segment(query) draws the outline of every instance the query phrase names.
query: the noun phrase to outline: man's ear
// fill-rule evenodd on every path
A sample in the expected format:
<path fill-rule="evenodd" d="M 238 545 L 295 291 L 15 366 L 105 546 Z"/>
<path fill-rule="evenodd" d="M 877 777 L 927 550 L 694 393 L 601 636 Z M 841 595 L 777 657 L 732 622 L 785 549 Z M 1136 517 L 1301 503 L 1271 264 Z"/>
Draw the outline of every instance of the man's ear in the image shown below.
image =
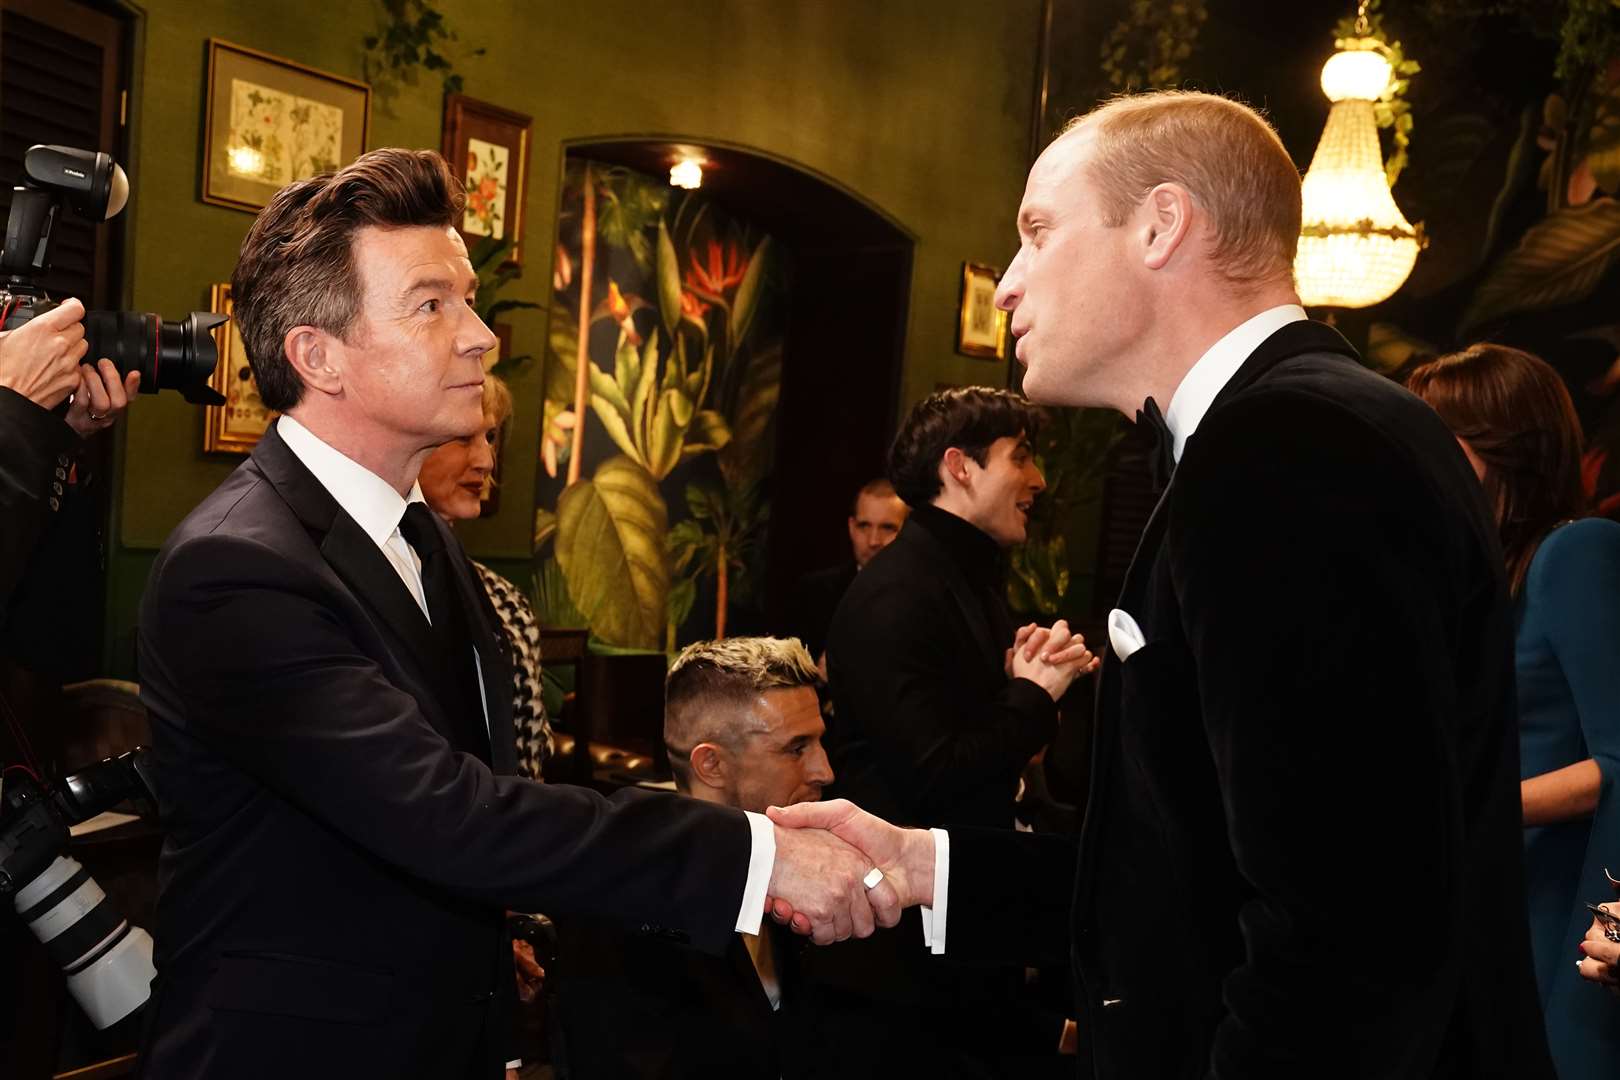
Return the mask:
<path fill-rule="evenodd" d="M 1163 269 L 1183 244 L 1193 225 L 1194 204 L 1189 192 L 1179 184 L 1165 182 L 1158 185 L 1150 191 L 1139 210 L 1139 232 L 1144 244 L 1144 265 L 1151 270 Z"/>
<path fill-rule="evenodd" d="M 711 788 L 722 789 L 727 786 L 727 773 L 728 759 L 725 750 L 713 743 L 703 742 L 694 747 L 689 757 L 691 778 L 696 783 L 701 783 Z"/>
<path fill-rule="evenodd" d="M 306 388 L 333 395 L 343 390 L 342 374 L 333 363 L 338 358 L 334 355 L 340 343 L 334 336 L 312 325 L 298 325 L 289 330 L 283 340 L 284 355 Z"/>
<path fill-rule="evenodd" d="M 968 466 L 972 459 L 957 447 L 948 447 L 942 457 L 940 467 L 940 476 L 942 483 L 948 487 L 967 488 L 970 475 Z"/>

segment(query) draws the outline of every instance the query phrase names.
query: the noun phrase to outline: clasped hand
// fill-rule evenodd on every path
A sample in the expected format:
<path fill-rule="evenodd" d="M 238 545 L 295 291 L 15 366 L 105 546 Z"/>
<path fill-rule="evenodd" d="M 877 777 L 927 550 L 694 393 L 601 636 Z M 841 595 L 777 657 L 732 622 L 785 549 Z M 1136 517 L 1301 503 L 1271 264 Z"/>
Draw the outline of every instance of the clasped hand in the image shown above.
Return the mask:
<path fill-rule="evenodd" d="M 1065 620 L 1058 620 L 1051 628 L 1043 628 L 1031 623 L 1018 629 L 1013 646 L 1005 653 L 1005 670 L 1008 678 L 1024 678 L 1040 686 L 1056 701 L 1062 697 L 1074 680 L 1095 671 L 1101 661 L 1086 647 L 1083 636 L 1071 632 Z"/>
<path fill-rule="evenodd" d="M 775 825 L 777 852 L 766 909 L 774 919 L 821 944 L 870 935 L 876 926 L 895 926 L 904 907 L 933 903 L 934 840 L 926 830 L 902 829 L 864 811 L 845 799 L 768 808 L 767 814 Z M 873 867 L 883 872 L 883 880 L 869 890 L 862 881 Z"/>

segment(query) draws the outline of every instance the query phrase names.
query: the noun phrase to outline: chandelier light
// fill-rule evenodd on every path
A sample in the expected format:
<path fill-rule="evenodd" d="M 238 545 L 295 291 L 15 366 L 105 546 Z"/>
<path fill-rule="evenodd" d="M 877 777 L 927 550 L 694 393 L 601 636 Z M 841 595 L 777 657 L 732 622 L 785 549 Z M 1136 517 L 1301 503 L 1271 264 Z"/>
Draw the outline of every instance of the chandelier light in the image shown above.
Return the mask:
<path fill-rule="evenodd" d="M 1296 283 L 1304 305 L 1352 308 L 1366 307 L 1390 297 L 1408 278 L 1422 243 L 1418 230 L 1408 223 L 1393 200 L 1384 167 L 1374 116 L 1374 105 L 1390 82 L 1393 69 L 1374 39 L 1358 38 L 1332 57 L 1322 69 L 1321 86 L 1332 104 L 1324 131 L 1302 185 L 1303 223 L 1295 264 Z"/>
<path fill-rule="evenodd" d="M 702 170 L 700 162 L 693 158 L 687 157 L 678 161 L 670 170 L 670 183 L 674 186 L 689 190 L 697 189 L 702 183 Z"/>

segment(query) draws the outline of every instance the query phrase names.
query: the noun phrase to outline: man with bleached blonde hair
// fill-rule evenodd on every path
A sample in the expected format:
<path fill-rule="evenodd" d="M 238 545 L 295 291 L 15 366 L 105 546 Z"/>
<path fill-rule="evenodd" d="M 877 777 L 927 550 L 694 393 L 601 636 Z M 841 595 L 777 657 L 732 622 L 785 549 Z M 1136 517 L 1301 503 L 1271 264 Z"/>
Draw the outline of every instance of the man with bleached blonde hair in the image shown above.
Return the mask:
<path fill-rule="evenodd" d="M 929 905 L 931 949 L 962 961 L 1073 962 L 1084 1073 L 1102 1078 L 1551 1077 L 1532 975 L 1523 895 L 1510 607 L 1491 513 L 1454 438 L 1422 402 L 1365 368 L 1340 334 L 1305 317 L 1289 275 L 1300 220 L 1298 173 L 1267 122 L 1244 105 L 1204 93 L 1152 93 L 1112 101 L 1072 125 L 1033 164 L 1018 217 L 1019 250 L 998 287 L 1033 401 L 1111 407 L 1153 427 L 1167 482 L 1108 621 L 1112 652 L 1099 689 L 1089 801 L 1078 850 L 1059 839 L 960 829 L 934 835 L 893 828 L 843 802 L 788 808 L 776 821 L 828 828 L 865 851 L 911 901 Z"/>
<path fill-rule="evenodd" d="M 704 952 L 664 930 L 644 925 L 636 934 L 578 918 L 559 920 L 558 1005 L 569 1075 L 581 1080 L 679 1080 L 712 1077 L 792 1078 L 805 1075 L 811 1063 L 808 998 L 798 978 L 798 942 L 767 922 L 758 934 L 736 933 L 721 956 Z M 821 743 L 824 730 L 819 701 L 820 674 L 804 646 L 795 639 L 738 637 L 694 643 L 677 657 L 666 678 L 664 735 L 678 789 L 692 799 L 750 812 L 817 799 L 834 777 Z"/>

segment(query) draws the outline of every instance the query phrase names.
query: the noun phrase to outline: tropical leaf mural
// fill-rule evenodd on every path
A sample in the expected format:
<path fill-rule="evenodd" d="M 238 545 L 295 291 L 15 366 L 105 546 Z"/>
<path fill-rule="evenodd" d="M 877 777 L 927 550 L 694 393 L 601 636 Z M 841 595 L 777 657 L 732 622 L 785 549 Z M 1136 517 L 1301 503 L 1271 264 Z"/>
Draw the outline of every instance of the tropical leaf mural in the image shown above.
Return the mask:
<path fill-rule="evenodd" d="M 555 291 L 543 379 L 541 459 L 534 538 L 537 580 L 565 582 L 568 605 L 603 647 L 666 649 L 692 637 L 724 635 L 757 602 L 768 489 L 782 376 L 781 295 L 786 268 L 770 237 L 726 214 L 699 193 L 674 193 L 662 179 L 586 161 L 570 161 L 566 174 L 553 282 Z"/>

